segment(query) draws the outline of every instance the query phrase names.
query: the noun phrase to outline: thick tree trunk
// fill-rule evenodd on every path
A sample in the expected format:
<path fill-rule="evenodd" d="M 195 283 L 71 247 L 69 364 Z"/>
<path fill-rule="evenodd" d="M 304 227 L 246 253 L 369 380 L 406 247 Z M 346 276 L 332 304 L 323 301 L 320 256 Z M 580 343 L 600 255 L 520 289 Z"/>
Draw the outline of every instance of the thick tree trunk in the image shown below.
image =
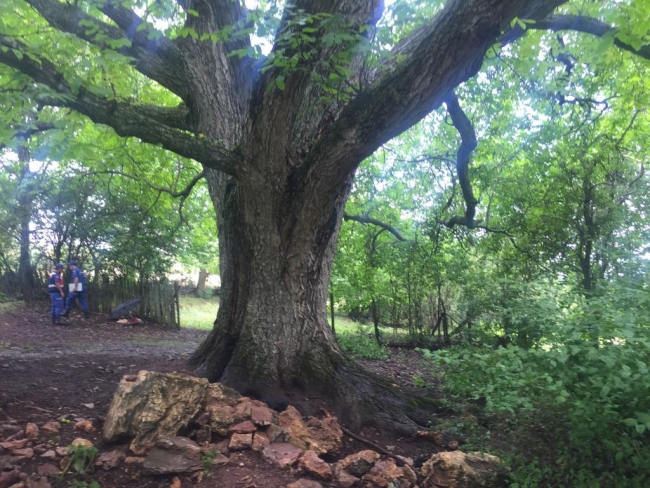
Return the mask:
<path fill-rule="evenodd" d="M 327 319 L 328 284 L 337 237 L 349 188 L 349 180 L 342 185 L 328 212 L 313 204 L 311 197 L 300 203 L 282 198 L 284 192 L 265 178 L 254 187 L 229 181 L 223 196 L 214 198 L 220 205 L 221 258 L 226 265 L 222 269 L 222 294 L 220 307 L 214 329 L 192 358 L 200 373 L 212 381 L 221 381 L 247 395 L 252 395 L 271 402 L 290 400 L 293 393 L 327 399 L 350 426 L 358 426 L 372 421 L 379 426 L 412 433 L 416 425 L 407 415 L 405 401 L 380 380 L 369 375 L 341 352 Z M 291 216 L 284 213 L 287 205 L 297 205 L 301 209 Z M 212 179 L 211 190 L 217 190 L 219 185 Z"/>

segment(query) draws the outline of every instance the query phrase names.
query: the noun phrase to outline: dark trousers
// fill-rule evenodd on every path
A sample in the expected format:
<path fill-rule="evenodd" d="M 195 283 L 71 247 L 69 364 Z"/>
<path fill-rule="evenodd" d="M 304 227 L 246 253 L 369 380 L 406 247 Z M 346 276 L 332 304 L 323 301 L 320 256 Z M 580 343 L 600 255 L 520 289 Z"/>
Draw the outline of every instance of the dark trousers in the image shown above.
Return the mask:
<path fill-rule="evenodd" d="M 52 302 L 52 309 L 51 311 L 53 322 L 58 322 L 60 319 L 63 312 L 64 304 L 63 298 L 58 291 L 55 293 L 50 293 L 50 297 Z"/>
<path fill-rule="evenodd" d="M 78 301 L 80 306 L 85 314 L 89 314 L 89 309 L 86 300 L 85 295 L 85 291 L 81 291 L 79 292 L 70 292 L 67 297 L 66 302 L 66 313 L 68 313 L 71 308 L 74 301 L 76 298 Z"/>

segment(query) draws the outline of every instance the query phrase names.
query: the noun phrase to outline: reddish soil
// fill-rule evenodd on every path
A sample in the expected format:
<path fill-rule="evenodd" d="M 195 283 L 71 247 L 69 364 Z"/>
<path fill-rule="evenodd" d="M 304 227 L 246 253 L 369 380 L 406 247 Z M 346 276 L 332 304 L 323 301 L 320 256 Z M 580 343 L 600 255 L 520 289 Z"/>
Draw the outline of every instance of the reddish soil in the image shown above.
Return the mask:
<path fill-rule="evenodd" d="M 14 425 L 24 428 L 28 421 L 40 426 L 49 420 L 65 418 L 73 422 L 63 424 L 59 434 L 40 435 L 39 442 L 47 444 L 47 449 L 66 446 L 77 436 L 91 440 L 101 453 L 114 449 L 101 440 L 101 426 L 117 384 L 124 374 L 134 374 L 143 369 L 166 372 L 173 371 L 191 372 L 185 362 L 208 332 L 188 329 L 170 330 L 154 325 L 119 325 L 98 314 L 85 321 L 74 311 L 66 326 L 51 326 L 47 305 L 34 308 L 0 312 L 0 425 Z M 182 487 L 259 488 L 283 487 L 301 477 L 297 473 L 274 468 L 252 451 L 231 455 L 229 464 L 214 470 L 213 474 L 199 482 L 179 475 Z M 124 463 L 111 471 L 98 470 L 86 476 L 48 477 L 53 487 L 70 487 L 77 481 L 97 481 L 102 488 L 143 487 L 170 487 L 173 477 L 149 477 L 141 474 L 140 465 Z M 397 386 L 411 390 L 420 386 L 422 378 L 431 384 L 431 372 L 421 368 L 417 354 L 409 351 L 395 351 L 392 358 L 386 361 L 362 361 L 363 365 L 381 375 L 392 379 Z M 415 458 L 437 451 L 436 447 L 426 441 L 405 439 L 367 429 L 360 435 L 398 454 Z M 73 424 L 76 419 L 92 420 L 98 431 L 93 434 L 73 432 Z M 38 467 L 50 462 L 37 456 L 19 466 L 27 474 L 38 473 Z M 344 454 L 369 448 L 364 444 L 346 437 Z M 0 442 L 11 434 L 0 431 Z"/>

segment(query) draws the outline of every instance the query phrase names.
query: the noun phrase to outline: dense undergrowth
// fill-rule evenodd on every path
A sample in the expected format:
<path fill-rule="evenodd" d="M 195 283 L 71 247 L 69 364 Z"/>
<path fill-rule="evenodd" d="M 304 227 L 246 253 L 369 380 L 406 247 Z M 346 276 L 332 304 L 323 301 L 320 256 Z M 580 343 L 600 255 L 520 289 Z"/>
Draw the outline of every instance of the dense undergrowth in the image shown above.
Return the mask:
<path fill-rule="evenodd" d="M 555 315 L 547 318 L 553 329 L 543 330 L 535 344 L 527 348 L 513 344 L 498 348 L 480 341 L 435 352 L 423 350 L 424 357 L 439 367 L 443 375 L 445 399 L 465 414 L 462 419 L 454 419 L 445 426 L 466 439 L 463 450 L 479 449 L 501 455 L 512 469 L 511 488 L 553 487 L 590 488 L 602 487 L 639 488 L 650 486 L 650 341 L 650 292 L 640 287 L 615 285 L 588 299 L 573 296 L 556 297 Z M 529 307 L 530 315 L 534 314 L 535 307 Z"/>

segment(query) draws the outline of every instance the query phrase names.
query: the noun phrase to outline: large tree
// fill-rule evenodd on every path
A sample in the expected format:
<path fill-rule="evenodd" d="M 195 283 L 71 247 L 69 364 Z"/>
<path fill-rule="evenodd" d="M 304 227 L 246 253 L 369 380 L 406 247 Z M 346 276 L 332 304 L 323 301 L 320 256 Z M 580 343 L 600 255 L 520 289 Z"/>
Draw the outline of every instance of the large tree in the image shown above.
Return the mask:
<path fill-rule="evenodd" d="M 217 216 L 223 295 L 214 329 L 192 360 L 210 380 L 220 380 L 246 393 L 267 397 L 296 388 L 333 398 L 352 424 L 372 421 L 411 431 L 413 422 L 389 387 L 370 377 L 341 353 L 326 322 L 326 301 L 330 271 L 343 211 L 355 171 L 364 158 L 444 103 L 463 137 L 458 154 L 459 178 L 467 205 L 466 224 L 471 227 L 476 203 L 468 184 L 467 164 L 476 139 L 452 90 L 478 72 L 489 49 L 513 42 L 525 34 L 525 25 L 552 30 L 573 29 L 612 39 L 618 46 L 646 57 L 648 53 L 636 31 L 621 35 L 601 19 L 551 14 L 567 0 L 453 0 L 426 3 L 420 26 L 400 26 L 396 8 L 388 21 L 398 35 L 388 56 L 377 55 L 370 42 L 384 10 L 383 0 L 295 0 L 273 4 L 268 17 L 275 20 L 272 49 L 266 60 L 254 60 L 251 35 L 264 17 L 261 11 L 250 12 L 237 0 L 120 1 L 108 0 L 19 0 L 0 4 L 0 63 L 5 65 L 1 76 L 28 77 L 34 82 L 18 96 L 38 107 L 46 119 L 70 109 L 113 128 L 117 134 L 159 146 L 202 163 Z"/>

